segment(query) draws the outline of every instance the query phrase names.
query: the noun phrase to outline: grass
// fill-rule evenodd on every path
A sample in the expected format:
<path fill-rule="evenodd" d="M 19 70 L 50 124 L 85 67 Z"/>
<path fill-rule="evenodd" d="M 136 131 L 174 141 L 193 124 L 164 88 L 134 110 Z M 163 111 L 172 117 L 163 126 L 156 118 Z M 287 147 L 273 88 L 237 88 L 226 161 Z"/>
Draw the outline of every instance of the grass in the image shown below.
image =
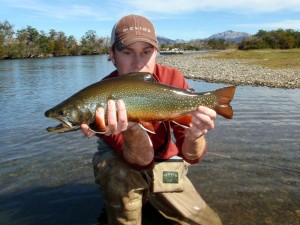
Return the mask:
<path fill-rule="evenodd" d="M 247 63 L 251 64 L 262 65 L 260 66 L 276 69 L 300 69 L 300 48 L 295 49 L 284 50 L 274 49 L 251 50 L 244 51 L 240 50 L 228 50 L 217 52 L 212 52 L 207 56 L 204 57 L 208 58 L 231 59 L 247 59 L 250 61 Z"/>

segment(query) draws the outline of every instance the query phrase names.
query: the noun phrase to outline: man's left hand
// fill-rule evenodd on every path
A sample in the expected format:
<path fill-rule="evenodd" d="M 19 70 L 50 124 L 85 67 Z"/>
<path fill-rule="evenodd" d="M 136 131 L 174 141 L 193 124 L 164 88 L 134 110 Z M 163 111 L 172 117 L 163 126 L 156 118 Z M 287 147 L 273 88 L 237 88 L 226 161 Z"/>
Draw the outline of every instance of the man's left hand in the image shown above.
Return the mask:
<path fill-rule="evenodd" d="M 217 115 L 215 111 L 207 107 L 201 106 L 199 106 L 195 111 L 191 113 L 192 118 L 190 126 L 190 127 L 191 128 L 186 130 L 186 136 L 189 136 L 190 138 L 194 138 L 194 140 L 198 139 L 200 137 L 205 134 L 210 130 L 214 128 L 214 122 L 216 118 Z"/>

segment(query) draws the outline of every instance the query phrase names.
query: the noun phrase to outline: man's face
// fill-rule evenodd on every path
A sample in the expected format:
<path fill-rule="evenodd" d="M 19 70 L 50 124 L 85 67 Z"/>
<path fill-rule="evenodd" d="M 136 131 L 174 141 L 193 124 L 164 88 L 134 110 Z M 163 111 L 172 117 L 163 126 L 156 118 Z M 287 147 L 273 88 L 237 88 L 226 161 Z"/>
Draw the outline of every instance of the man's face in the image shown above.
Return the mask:
<path fill-rule="evenodd" d="M 126 48 L 120 51 L 119 52 L 116 48 L 114 52 L 111 49 L 110 53 L 112 62 L 114 63 L 120 75 L 129 73 L 134 72 L 146 72 L 153 73 L 156 61 L 157 51 L 151 44 L 144 42 L 137 42 L 130 45 Z"/>

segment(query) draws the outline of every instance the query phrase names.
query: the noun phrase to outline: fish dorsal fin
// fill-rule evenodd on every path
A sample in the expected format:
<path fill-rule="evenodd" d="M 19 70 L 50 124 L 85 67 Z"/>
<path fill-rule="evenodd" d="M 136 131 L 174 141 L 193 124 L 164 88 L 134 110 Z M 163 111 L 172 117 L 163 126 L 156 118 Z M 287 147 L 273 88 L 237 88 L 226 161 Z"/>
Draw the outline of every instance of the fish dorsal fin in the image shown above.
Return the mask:
<path fill-rule="evenodd" d="M 144 80 L 146 82 L 152 82 L 156 83 L 157 81 L 151 73 L 145 72 L 132 72 L 134 73 L 129 73 L 124 75 L 118 76 L 119 78 L 123 77 L 121 78 L 128 79 L 135 79 Z"/>
<path fill-rule="evenodd" d="M 147 73 L 149 74 L 145 74 L 144 76 L 144 80 L 147 82 L 151 82 L 155 83 L 158 81 L 152 76 L 154 75 Z"/>

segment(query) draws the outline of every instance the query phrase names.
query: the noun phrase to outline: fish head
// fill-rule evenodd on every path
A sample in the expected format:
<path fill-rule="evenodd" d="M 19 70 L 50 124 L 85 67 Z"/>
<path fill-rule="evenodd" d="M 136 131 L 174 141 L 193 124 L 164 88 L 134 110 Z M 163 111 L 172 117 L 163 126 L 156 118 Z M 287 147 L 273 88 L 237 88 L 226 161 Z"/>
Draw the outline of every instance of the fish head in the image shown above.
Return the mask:
<path fill-rule="evenodd" d="M 49 132 L 56 132 L 60 133 L 63 132 L 74 131 L 79 129 L 81 124 L 85 123 L 89 123 L 89 122 L 92 117 L 90 111 L 85 109 L 84 107 L 80 107 L 80 105 L 75 103 L 73 104 L 66 104 L 62 103 L 50 109 L 45 112 L 45 116 L 49 118 L 53 119 L 59 122 L 60 124 L 54 127 L 49 127 L 45 129 Z"/>

